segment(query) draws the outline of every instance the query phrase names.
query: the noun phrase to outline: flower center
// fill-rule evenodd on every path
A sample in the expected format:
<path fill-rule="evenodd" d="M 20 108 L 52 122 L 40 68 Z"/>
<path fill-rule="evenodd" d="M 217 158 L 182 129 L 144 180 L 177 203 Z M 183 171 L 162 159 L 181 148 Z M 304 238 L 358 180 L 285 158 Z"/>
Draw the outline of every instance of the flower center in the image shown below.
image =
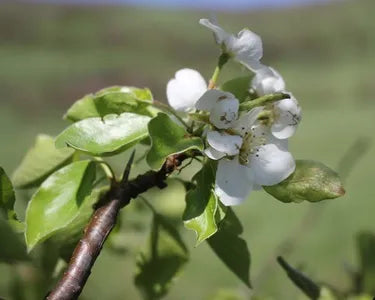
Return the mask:
<path fill-rule="evenodd" d="M 278 117 L 276 110 L 271 106 L 269 107 L 268 107 L 260 113 L 259 114 L 257 118 L 258 121 L 263 125 L 269 127 L 271 127 L 274 122 Z"/>
<path fill-rule="evenodd" d="M 260 126 L 252 126 L 249 131 L 245 132 L 245 134 L 243 138 L 243 142 L 240 149 L 239 158 L 239 163 L 243 165 L 248 165 L 250 162 L 252 154 L 259 158 L 260 147 L 265 145 L 266 141 L 266 134 L 262 127 Z"/>
<path fill-rule="evenodd" d="M 229 124 L 236 119 L 237 115 L 236 112 L 230 111 L 226 112 L 224 112 L 224 114 L 220 116 L 220 121 L 224 122 L 225 124 Z"/>

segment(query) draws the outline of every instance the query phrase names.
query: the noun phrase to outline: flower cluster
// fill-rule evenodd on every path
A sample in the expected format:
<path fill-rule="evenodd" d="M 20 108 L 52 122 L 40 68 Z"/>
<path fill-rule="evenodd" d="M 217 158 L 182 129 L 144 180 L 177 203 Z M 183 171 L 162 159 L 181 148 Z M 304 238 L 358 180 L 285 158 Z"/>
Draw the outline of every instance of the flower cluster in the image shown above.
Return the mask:
<path fill-rule="evenodd" d="M 206 19 L 200 19 L 201 24 L 213 31 L 216 43 L 220 45 L 224 54 L 248 68 L 254 75 L 248 90 L 259 97 L 270 94 L 281 92 L 285 94 L 284 99 L 255 107 L 248 111 L 240 111 L 240 102 L 233 94 L 214 88 L 209 90 L 205 80 L 199 72 L 191 69 L 183 69 L 178 71 L 173 79 L 167 84 L 167 97 L 170 105 L 176 110 L 187 112 L 199 111 L 209 114 L 209 126 L 205 133 L 207 146 L 204 152 L 211 160 L 218 160 L 215 188 L 215 193 L 223 204 L 228 206 L 240 204 L 247 198 L 251 191 L 262 187 L 278 184 L 295 171 L 295 162 L 288 149 L 288 140 L 295 132 L 297 126 L 301 119 L 301 110 L 297 101 L 292 94 L 286 91 L 285 82 L 279 73 L 274 69 L 264 65 L 260 61 L 263 55 L 262 42 L 259 36 L 247 29 L 243 29 L 236 35 L 227 33 L 218 25 Z"/>

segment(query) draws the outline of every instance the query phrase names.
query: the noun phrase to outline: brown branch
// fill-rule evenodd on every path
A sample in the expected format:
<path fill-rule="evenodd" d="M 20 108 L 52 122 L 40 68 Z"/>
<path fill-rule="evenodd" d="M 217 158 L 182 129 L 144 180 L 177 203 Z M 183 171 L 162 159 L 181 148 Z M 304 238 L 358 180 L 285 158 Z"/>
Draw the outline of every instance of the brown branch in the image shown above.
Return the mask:
<path fill-rule="evenodd" d="M 81 292 L 91 272 L 91 269 L 100 253 L 104 242 L 116 223 L 118 213 L 120 209 L 128 204 L 132 198 L 136 198 L 140 194 L 153 187 L 164 188 L 166 185 L 165 180 L 167 176 L 179 167 L 184 159 L 190 156 L 183 153 L 170 156 L 159 171 L 149 171 L 128 182 L 126 177 L 122 182 L 114 184 L 110 190 L 103 198 L 97 206 L 94 213 L 85 229 L 84 234 L 78 243 L 74 251 L 67 268 L 62 277 L 53 290 L 47 295 L 46 299 L 51 300 L 66 300 L 77 299 Z"/>

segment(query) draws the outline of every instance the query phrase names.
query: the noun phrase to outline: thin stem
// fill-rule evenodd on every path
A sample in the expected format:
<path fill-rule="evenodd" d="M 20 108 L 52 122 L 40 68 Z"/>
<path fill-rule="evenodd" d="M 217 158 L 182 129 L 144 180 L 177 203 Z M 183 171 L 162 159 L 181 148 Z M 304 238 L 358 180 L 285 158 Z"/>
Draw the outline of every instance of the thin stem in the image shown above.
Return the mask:
<path fill-rule="evenodd" d="M 156 210 L 155 209 L 151 204 L 144 196 L 140 195 L 137 197 L 142 200 L 147 207 L 154 213 L 157 214 Z"/>
<path fill-rule="evenodd" d="M 219 58 L 218 63 L 209 82 L 208 89 L 212 89 L 215 88 L 218 78 L 223 67 L 226 64 L 230 57 L 227 53 L 222 53 Z"/>
<path fill-rule="evenodd" d="M 94 160 L 99 163 L 107 177 L 114 180 L 116 179 L 116 176 L 114 171 L 110 165 L 105 161 L 101 158 L 97 157 L 94 157 Z"/>
<path fill-rule="evenodd" d="M 211 89 L 215 88 L 216 84 L 217 81 L 220 74 L 221 68 L 218 66 L 216 66 L 216 67 L 211 78 L 209 82 L 208 89 Z"/>
<path fill-rule="evenodd" d="M 290 98 L 290 95 L 283 93 L 275 93 L 273 94 L 268 94 L 252 100 L 248 100 L 240 104 L 239 110 L 242 111 L 249 111 L 254 108 L 257 107 L 261 106 L 281 100 Z"/>

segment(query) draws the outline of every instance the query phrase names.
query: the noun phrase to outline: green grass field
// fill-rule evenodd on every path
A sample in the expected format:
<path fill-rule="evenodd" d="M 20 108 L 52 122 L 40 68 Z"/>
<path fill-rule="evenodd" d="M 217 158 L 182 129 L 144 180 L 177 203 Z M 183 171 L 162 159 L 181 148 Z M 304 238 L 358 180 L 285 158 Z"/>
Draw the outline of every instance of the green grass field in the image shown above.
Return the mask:
<path fill-rule="evenodd" d="M 374 176 L 375 162 L 374 132 L 375 128 L 375 86 L 374 82 L 375 56 L 375 24 L 373 20 L 374 0 L 355 0 L 331 5 L 235 14 L 218 13 L 218 19 L 222 25 L 236 32 L 245 26 L 262 35 L 265 51 L 264 62 L 274 66 L 283 74 L 288 86 L 300 102 L 303 109 L 303 120 L 296 134 L 291 141 L 291 150 L 296 158 L 319 160 L 336 169 L 348 149 L 361 137 L 371 145 L 362 156 L 363 145 L 354 150 L 345 165 L 359 158 L 346 181 L 346 197 L 319 204 L 287 204 L 279 203 L 263 192 L 254 192 L 245 205 L 235 208 L 245 228 L 244 237 L 250 246 L 252 255 L 252 277 L 255 295 L 271 296 L 275 299 L 304 299 L 276 264 L 278 244 L 290 237 L 295 237 L 298 243 L 286 258 L 295 265 L 303 265 L 306 272 L 319 281 L 328 281 L 339 287 L 348 286 L 343 264 L 356 264 L 355 235 L 360 230 L 375 230 L 374 216 L 375 206 Z M 97 7 L 69 7 L 40 5 L 2 4 L 0 10 L 0 163 L 9 174 L 14 170 L 37 133 L 58 134 L 66 124 L 59 118 L 73 101 L 85 94 L 106 86 L 118 84 L 150 87 L 157 99 L 165 100 L 165 84 L 178 68 L 189 67 L 199 69 L 207 78 L 214 69 L 218 51 L 209 32 L 197 24 L 198 19 L 208 15 L 204 12 L 151 11 L 133 8 Z M 193 232 L 186 232 L 185 237 L 191 249 L 191 261 L 165 299 L 208 299 L 220 288 L 234 289 L 248 299 L 249 291 L 222 264 L 205 244 L 193 249 L 194 237 Z M 124 257 L 105 250 L 95 266 L 84 293 L 84 299 L 141 299 L 133 285 L 134 252 Z M 156 201 L 161 210 L 163 199 L 172 198 L 180 203 L 174 210 L 183 210 L 183 196 L 177 186 L 171 193 L 158 195 Z M 144 236 L 129 232 L 122 237 L 124 245 L 131 243 L 134 249 L 143 245 Z M 230 66 L 223 71 L 222 80 L 245 73 L 239 66 Z M 8 299 L 7 276 L 0 276 L 0 295 Z M 310 224 L 300 223 L 307 211 L 318 216 Z M 0 274 L 6 274 L 12 267 L 0 265 Z M 123 215 L 125 222 L 131 218 L 125 208 Z M 150 216 L 146 214 L 144 218 L 147 223 Z"/>

